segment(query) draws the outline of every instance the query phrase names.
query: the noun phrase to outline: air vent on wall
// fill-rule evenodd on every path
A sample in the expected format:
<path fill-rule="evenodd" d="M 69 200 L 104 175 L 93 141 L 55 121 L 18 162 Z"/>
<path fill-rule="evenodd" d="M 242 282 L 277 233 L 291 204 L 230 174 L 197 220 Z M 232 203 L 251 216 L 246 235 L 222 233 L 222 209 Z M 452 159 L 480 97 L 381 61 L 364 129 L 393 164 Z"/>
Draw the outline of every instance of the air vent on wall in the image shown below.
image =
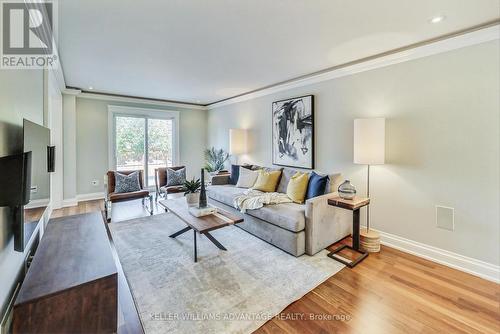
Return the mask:
<path fill-rule="evenodd" d="M 439 206 L 437 204 L 436 209 L 436 225 L 437 227 L 451 231 L 454 231 L 454 209 L 449 207 Z"/>

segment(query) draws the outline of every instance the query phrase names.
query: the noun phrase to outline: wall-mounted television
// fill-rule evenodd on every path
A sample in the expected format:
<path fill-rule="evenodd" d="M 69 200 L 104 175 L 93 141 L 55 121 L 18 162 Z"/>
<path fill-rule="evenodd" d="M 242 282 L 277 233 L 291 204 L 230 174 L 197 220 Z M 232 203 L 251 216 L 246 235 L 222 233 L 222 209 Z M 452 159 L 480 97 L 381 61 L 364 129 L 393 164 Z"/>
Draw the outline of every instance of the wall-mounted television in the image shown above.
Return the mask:
<path fill-rule="evenodd" d="M 14 250 L 22 252 L 31 239 L 50 202 L 50 176 L 49 171 L 53 168 L 54 148 L 50 146 L 50 130 L 42 126 L 25 119 L 23 123 L 23 152 L 21 153 L 0 158 L 0 190 L 0 206 L 9 207 L 11 213 L 12 229 L 14 233 Z"/>
<path fill-rule="evenodd" d="M 31 152 L 31 180 L 29 201 L 24 207 L 23 227 L 24 231 L 23 236 L 24 240 L 22 245 L 26 246 L 50 203 L 50 176 L 49 172 L 53 169 L 54 150 L 50 145 L 50 129 L 30 121 L 24 119 L 23 126 L 23 149 L 24 153 Z"/>

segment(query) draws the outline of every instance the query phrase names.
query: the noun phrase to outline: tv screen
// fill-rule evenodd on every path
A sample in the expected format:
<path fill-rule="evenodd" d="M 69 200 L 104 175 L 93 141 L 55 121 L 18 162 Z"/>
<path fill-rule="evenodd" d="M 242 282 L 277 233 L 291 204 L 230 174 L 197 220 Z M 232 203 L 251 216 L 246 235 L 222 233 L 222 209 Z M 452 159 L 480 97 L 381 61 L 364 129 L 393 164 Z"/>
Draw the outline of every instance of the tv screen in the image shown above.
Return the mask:
<path fill-rule="evenodd" d="M 38 224 L 45 213 L 50 201 L 50 180 L 49 167 L 50 139 L 50 130 L 47 128 L 32 122 L 25 119 L 23 123 L 23 150 L 25 154 L 31 151 L 31 166 L 30 177 L 31 183 L 30 187 L 29 202 L 24 206 L 22 222 L 21 221 L 23 231 L 18 234 L 23 237 L 23 241 L 18 240 L 16 244 L 26 246 L 29 242 Z"/>
<path fill-rule="evenodd" d="M 50 130 L 47 128 L 32 122 L 25 119 L 24 122 L 24 132 L 23 149 L 24 153 L 31 152 L 31 178 L 30 201 L 26 206 L 30 208 L 45 207 L 50 203 L 50 175 L 48 172 L 48 148 L 50 145 Z"/>

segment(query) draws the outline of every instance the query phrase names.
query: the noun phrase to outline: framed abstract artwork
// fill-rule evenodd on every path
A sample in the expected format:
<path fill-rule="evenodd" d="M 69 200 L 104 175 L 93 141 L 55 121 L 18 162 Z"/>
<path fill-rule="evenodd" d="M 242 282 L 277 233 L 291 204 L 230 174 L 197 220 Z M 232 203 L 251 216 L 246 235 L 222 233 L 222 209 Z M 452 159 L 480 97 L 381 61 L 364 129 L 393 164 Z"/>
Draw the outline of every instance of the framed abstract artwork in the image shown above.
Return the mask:
<path fill-rule="evenodd" d="M 272 103 L 272 144 L 273 164 L 294 167 L 310 169 L 314 169 L 314 106 L 313 95 L 304 96 L 278 101 Z"/>

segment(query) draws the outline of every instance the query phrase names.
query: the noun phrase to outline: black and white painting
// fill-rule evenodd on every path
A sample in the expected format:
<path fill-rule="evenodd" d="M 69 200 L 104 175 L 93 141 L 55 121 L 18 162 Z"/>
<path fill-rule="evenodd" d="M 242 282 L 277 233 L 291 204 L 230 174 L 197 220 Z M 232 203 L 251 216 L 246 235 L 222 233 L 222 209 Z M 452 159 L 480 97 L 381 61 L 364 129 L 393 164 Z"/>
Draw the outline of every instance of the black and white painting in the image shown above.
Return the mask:
<path fill-rule="evenodd" d="M 313 110 L 313 95 L 309 95 L 275 102 L 273 102 L 272 107 L 273 135 L 272 133 L 273 147 L 273 164 L 310 169 L 314 168 L 314 133 Z"/>

